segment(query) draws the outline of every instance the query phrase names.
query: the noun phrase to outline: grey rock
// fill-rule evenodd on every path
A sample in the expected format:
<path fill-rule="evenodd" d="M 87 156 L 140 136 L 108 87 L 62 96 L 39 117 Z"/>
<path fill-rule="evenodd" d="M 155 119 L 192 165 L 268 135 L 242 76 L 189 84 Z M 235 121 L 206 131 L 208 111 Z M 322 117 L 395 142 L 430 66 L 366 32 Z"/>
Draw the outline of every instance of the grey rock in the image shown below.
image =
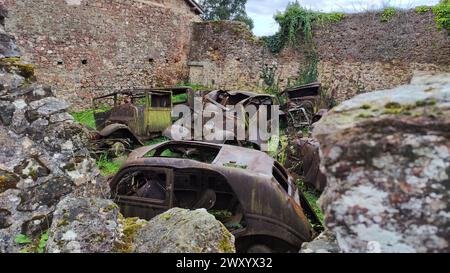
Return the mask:
<path fill-rule="evenodd" d="M 6 33 L 2 32 L 0 32 L 0 58 L 19 57 L 22 55 L 18 47 L 16 46 L 14 37 Z"/>
<path fill-rule="evenodd" d="M 322 233 L 311 242 L 304 243 L 301 248 L 300 253 L 340 253 L 340 249 L 337 242 L 336 237 L 334 233 L 328 230 Z"/>
<path fill-rule="evenodd" d="M 118 233 L 118 223 L 119 211 L 118 206 L 109 200 L 92 198 L 77 198 L 67 197 L 58 204 L 53 217 L 53 222 L 50 229 L 48 242 L 45 250 L 50 253 L 106 253 L 113 252 L 115 239 Z"/>
<path fill-rule="evenodd" d="M 359 95 L 335 108 L 326 115 L 315 128 L 313 134 L 321 143 L 321 169 L 327 176 L 328 185 L 320 200 L 325 215 L 326 225 L 331 231 L 335 232 L 339 246 L 343 252 L 450 252 L 450 208 L 449 204 L 450 166 L 450 74 L 421 74 L 416 76 L 410 84 L 390 90 L 380 91 Z"/>
<path fill-rule="evenodd" d="M 0 101 L 0 125 L 9 126 L 12 122 L 13 116 L 15 111 L 15 107 L 11 102 L 5 101 Z"/>
<path fill-rule="evenodd" d="M 108 192 L 96 180 L 99 173 L 87 147 L 88 137 L 82 127 L 74 123 L 72 117 L 67 113 L 68 103 L 54 97 L 50 87 L 39 85 L 34 82 L 33 70 L 31 66 L 19 63 L 18 60 L 0 60 L 0 252 L 20 252 L 25 246 L 16 243 L 14 239 L 18 234 L 25 234 L 33 239 L 38 240 L 42 233 L 49 228 L 52 221 L 52 216 L 58 202 L 68 195 L 77 196 L 108 196 Z M 79 245 L 75 242 L 68 242 L 66 249 L 74 251 L 83 250 L 83 244 Z M 2 26 L 0 31 L 4 35 Z"/>
<path fill-rule="evenodd" d="M 4 86 L 2 87 L 6 89 L 12 90 L 16 89 L 23 85 L 25 81 L 25 78 L 17 74 L 10 73 L 6 72 L 0 72 L 0 86 Z"/>
<path fill-rule="evenodd" d="M 32 110 L 36 110 L 38 114 L 44 116 L 48 116 L 68 109 L 70 105 L 66 102 L 64 100 L 58 99 L 54 97 L 47 97 L 37 101 L 33 101 L 29 104 Z"/>
<path fill-rule="evenodd" d="M 234 236 L 213 216 L 203 209 L 192 211 L 178 208 L 174 208 L 154 218 L 142 227 L 137 233 L 134 240 L 134 251 L 140 253 L 235 253 Z"/>

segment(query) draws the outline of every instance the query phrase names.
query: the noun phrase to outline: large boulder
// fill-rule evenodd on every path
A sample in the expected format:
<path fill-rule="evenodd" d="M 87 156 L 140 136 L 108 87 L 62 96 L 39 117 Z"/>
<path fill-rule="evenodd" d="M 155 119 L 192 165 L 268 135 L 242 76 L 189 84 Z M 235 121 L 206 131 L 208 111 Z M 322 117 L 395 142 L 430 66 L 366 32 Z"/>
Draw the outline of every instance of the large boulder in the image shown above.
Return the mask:
<path fill-rule="evenodd" d="M 175 208 L 155 217 L 150 222 L 136 218 L 124 218 L 119 212 L 118 206 L 110 200 L 95 198 L 76 198 L 68 196 L 59 202 L 53 215 L 52 223 L 50 228 L 46 251 L 52 253 L 128 253 L 132 252 L 139 253 L 235 253 L 234 237 L 224 226 L 205 210 L 197 210 L 193 211 Z M 12 220 L 7 211 L 0 210 L 0 214 L 5 220 L 0 223 L 2 225 L 10 225 Z"/>
<path fill-rule="evenodd" d="M 59 203 L 53 217 L 53 222 L 50 229 L 46 250 L 50 253 L 107 253 L 115 251 L 115 239 L 118 235 L 119 231 L 118 227 L 119 209 L 117 205 L 110 200 L 94 198 L 77 198 L 67 197 Z"/>
<path fill-rule="evenodd" d="M 390 90 L 362 94 L 341 104 L 326 115 L 314 129 L 313 136 L 319 140 L 321 145 L 321 169 L 327 176 L 328 185 L 320 200 L 325 216 L 326 226 L 336 233 L 338 244 L 343 252 L 450 252 L 450 208 L 449 204 L 450 182 L 450 74 L 421 74 L 415 76 L 410 85 L 406 85 Z"/>
<path fill-rule="evenodd" d="M 209 214 L 206 210 L 202 209 L 192 211 L 178 208 L 174 208 L 161 215 L 154 218 L 138 230 L 134 239 L 134 252 L 143 253 L 235 253 L 234 237 L 213 215 Z"/>

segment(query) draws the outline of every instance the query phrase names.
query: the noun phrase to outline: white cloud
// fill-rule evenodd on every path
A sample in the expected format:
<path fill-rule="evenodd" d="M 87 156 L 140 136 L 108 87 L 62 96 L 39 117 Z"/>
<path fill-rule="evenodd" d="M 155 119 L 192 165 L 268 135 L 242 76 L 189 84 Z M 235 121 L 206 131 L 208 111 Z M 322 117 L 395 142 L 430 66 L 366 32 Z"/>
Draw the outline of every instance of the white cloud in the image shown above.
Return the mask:
<path fill-rule="evenodd" d="M 388 6 L 392 6 L 402 8 L 411 8 L 422 5 L 436 5 L 440 0 L 299 0 L 299 2 L 303 7 L 318 11 L 329 12 L 337 11 L 350 12 L 355 12 L 378 9 Z M 283 11 L 289 2 L 294 0 L 248 0 L 247 5 L 247 14 L 253 19 L 255 24 L 254 33 L 258 36 L 270 35 L 275 33 L 279 29 L 277 24 L 273 18 L 274 14 L 278 11 Z"/>

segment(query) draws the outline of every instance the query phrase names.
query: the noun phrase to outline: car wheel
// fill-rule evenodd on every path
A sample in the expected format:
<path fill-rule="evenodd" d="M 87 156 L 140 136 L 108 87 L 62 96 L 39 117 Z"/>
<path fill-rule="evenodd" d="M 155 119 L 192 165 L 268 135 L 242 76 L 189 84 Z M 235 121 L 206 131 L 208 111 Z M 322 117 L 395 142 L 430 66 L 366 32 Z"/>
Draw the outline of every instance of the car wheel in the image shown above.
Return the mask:
<path fill-rule="evenodd" d="M 272 249 L 271 249 L 265 245 L 260 245 L 254 245 L 248 248 L 247 253 L 271 253 L 273 252 Z"/>

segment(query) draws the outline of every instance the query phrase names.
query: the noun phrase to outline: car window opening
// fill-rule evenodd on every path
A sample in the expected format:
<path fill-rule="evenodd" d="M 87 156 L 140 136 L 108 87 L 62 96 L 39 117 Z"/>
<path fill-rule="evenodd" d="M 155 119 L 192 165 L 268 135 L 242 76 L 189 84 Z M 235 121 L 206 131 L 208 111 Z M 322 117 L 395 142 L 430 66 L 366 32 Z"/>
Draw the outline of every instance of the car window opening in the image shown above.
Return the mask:
<path fill-rule="evenodd" d="M 152 150 L 143 156 L 146 157 L 158 157 L 169 158 L 188 159 L 210 164 L 211 164 L 220 152 L 220 148 L 212 147 L 208 146 L 188 145 L 172 145 L 164 145 Z"/>
<path fill-rule="evenodd" d="M 134 200 L 138 200 L 150 203 L 165 204 L 169 205 L 169 199 L 173 202 L 172 207 L 176 207 L 188 209 L 197 209 L 204 208 L 213 215 L 227 227 L 230 231 L 244 228 L 246 225 L 242 207 L 236 195 L 230 187 L 226 178 L 216 172 L 197 169 L 173 169 L 173 196 L 168 186 L 171 182 L 164 170 L 159 170 L 147 169 L 145 170 L 132 170 L 124 174 L 113 190 L 113 198 L 118 204 L 125 217 L 140 217 L 148 220 L 157 215 L 147 207 L 131 202 Z"/>

